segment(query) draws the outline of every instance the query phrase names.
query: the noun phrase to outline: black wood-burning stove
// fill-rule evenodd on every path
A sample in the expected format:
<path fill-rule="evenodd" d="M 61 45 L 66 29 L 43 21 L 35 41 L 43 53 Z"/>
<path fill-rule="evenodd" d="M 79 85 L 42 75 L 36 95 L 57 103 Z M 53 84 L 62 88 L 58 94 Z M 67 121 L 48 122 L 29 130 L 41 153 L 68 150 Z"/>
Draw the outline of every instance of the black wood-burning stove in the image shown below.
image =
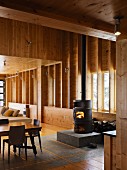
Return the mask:
<path fill-rule="evenodd" d="M 74 132 L 77 133 L 91 133 L 93 131 L 92 118 L 92 104 L 91 100 L 75 100 L 74 103 L 73 113 L 74 123 Z"/>
<path fill-rule="evenodd" d="M 90 100 L 86 100 L 86 36 L 84 35 L 82 35 L 82 47 L 81 56 L 82 60 L 81 65 L 82 70 L 81 77 L 82 83 L 81 81 L 82 87 L 82 100 L 74 100 L 73 116 L 74 118 L 74 132 L 79 133 L 89 133 L 93 131 L 92 120 L 92 101 Z"/>

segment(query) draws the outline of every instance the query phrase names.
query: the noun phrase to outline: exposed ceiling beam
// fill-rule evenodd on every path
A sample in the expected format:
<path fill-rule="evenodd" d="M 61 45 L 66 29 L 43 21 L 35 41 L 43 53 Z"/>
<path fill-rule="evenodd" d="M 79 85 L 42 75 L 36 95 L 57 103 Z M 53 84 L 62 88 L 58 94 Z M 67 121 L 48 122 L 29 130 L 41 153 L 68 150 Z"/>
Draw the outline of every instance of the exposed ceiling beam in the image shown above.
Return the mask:
<path fill-rule="evenodd" d="M 91 28 L 80 23 L 75 22 L 71 22 L 63 20 L 51 18 L 50 17 L 42 16 L 35 14 L 30 13 L 21 11 L 0 6 L 0 17 L 16 20 L 40 25 L 57 29 L 73 32 L 81 34 L 89 35 L 92 36 L 104 39 L 106 39 L 114 41 L 116 40 L 114 33 L 113 33 L 99 29 Z"/>

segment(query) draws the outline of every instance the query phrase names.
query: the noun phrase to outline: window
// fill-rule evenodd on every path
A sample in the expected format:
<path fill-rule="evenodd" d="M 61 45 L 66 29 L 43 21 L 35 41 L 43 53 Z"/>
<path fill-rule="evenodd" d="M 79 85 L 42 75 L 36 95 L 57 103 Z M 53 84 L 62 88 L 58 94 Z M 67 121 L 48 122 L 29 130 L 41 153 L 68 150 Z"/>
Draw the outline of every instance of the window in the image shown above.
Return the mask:
<path fill-rule="evenodd" d="M 105 72 L 104 75 L 104 83 L 103 81 L 104 85 L 104 110 L 109 110 L 109 72 Z"/>
<path fill-rule="evenodd" d="M 92 74 L 92 86 L 93 84 L 92 89 L 93 92 L 92 95 L 93 109 L 97 109 L 97 73 L 93 73 L 95 74 Z"/>
<path fill-rule="evenodd" d="M 0 106 L 4 106 L 5 102 L 5 81 L 1 80 L 0 81 Z"/>
<path fill-rule="evenodd" d="M 116 94 L 116 87 L 115 89 L 116 84 L 115 71 L 109 74 L 109 72 L 107 71 L 104 72 L 94 73 L 91 74 L 91 91 L 92 105 L 92 109 L 95 110 L 100 111 L 111 112 L 111 113 L 116 111 L 116 100 L 115 102 Z M 109 78 L 110 76 L 111 74 L 111 78 Z M 112 83 L 111 85 L 110 87 L 110 83 Z"/>

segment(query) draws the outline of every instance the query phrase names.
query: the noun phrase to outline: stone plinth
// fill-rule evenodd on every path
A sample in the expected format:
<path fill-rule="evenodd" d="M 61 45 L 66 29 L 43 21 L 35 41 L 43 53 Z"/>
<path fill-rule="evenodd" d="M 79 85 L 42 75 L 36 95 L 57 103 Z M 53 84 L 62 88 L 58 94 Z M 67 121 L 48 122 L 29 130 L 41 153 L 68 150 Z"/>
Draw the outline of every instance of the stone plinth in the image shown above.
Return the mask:
<path fill-rule="evenodd" d="M 66 130 L 57 132 L 57 141 L 59 141 L 63 143 L 68 144 L 72 146 L 79 147 L 83 147 L 87 146 L 91 143 L 93 143 L 97 144 L 102 143 L 102 137 L 101 133 L 91 132 L 93 133 L 81 134 L 75 133 L 73 129 L 69 130 Z"/>

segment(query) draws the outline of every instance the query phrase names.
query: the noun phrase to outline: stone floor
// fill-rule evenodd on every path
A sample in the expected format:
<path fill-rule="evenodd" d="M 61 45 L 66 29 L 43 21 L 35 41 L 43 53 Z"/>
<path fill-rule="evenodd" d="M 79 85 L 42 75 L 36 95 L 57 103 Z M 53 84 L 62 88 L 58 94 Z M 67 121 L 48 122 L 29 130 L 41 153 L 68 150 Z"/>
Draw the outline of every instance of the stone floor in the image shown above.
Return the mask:
<path fill-rule="evenodd" d="M 43 152 L 41 153 L 38 142 L 38 139 L 35 140 L 36 144 L 38 153 L 36 157 L 33 156 L 32 150 L 28 150 L 28 159 L 26 162 L 25 158 L 24 149 L 21 153 L 21 157 L 17 156 L 19 155 L 14 155 L 11 151 L 11 156 L 10 165 L 8 164 L 7 159 L 7 147 L 6 150 L 5 155 L 5 159 L 3 162 L 1 154 L 0 156 L 0 170 L 50 170 L 48 169 L 57 170 L 103 170 L 104 168 L 104 152 L 103 145 L 97 145 L 99 146 L 95 149 L 91 149 L 87 147 L 77 148 L 57 141 L 56 137 L 57 139 L 56 133 L 52 134 L 52 129 L 47 131 L 51 133 L 45 133 L 47 129 L 44 129 L 44 134 L 42 130 L 42 137 L 41 135 L 42 140 Z"/>

